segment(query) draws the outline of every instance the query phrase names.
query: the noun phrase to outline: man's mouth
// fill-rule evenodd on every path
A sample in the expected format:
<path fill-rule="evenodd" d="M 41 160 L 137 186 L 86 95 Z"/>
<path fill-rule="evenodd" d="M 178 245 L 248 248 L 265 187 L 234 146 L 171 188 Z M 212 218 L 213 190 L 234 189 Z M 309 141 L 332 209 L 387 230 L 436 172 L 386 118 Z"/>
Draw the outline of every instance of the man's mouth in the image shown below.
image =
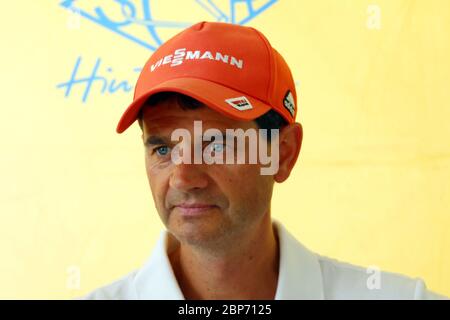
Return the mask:
<path fill-rule="evenodd" d="M 216 208 L 218 208 L 218 206 L 209 204 L 201 203 L 182 203 L 177 205 L 175 205 L 173 209 L 177 209 L 183 216 L 197 216 L 205 214 Z"/>

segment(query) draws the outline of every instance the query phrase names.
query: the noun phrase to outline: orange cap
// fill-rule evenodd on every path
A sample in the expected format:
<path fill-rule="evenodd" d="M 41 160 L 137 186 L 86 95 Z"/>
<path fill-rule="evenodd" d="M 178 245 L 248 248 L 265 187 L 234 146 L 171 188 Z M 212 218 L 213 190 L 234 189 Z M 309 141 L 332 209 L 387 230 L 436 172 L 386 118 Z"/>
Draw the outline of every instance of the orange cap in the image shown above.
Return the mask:
<path fill-rule="evenodd" d="M 239 120 L 253 120 L 274 108 L 289 123 L 294 123 L 297 111 L 295 86 L 290 69 L 282 57 L 270 44 L 263 34 L 254 28 L 226 23 L 212 22 L 200 22 L 184 30 L 167 41 L 156 50 L 145 64 L 136 83 L 133 101 L 124 112 L 115 130 L 121 134 L 136 120 L 140 109 L 148 98 L 153 94 L 164 91 L 178 92 L 192 97 L 226 116 Z"/>

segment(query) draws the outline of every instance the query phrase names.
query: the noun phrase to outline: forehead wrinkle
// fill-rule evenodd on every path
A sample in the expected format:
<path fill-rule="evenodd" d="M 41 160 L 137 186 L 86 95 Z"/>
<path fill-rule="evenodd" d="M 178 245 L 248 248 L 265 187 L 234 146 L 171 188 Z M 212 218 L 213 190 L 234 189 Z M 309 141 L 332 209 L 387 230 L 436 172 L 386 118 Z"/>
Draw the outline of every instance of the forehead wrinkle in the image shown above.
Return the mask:
<path fill-rule="evenodd" d="M 147 126 L 146 134 L 149 135 L 168 136 L 170 137 L 173 131 L 177 129 L 185 129 L 194 134 L 194 121 L 198 121 L 195 118 L 191 121 L 182 120 L 189 125 L 183 125 L 180 122 L 178 126 L 174 126 L 174 122 L 172 118 L 167 121 L 162 121 L 162 123 Z M 235 130 L 240 129 L 245 131 L 250 128 L 255 128 L 255 126 L 236 126 L 236 123 L 232 126 L 228 125 L 228 126 L 221 122 L 212 120 L 208 121 L 202 120 L 201 128 L 202 130 L 201 135 L 203 135 L 206 130 L 211 129 L 216 129 L 220 131 L 224 136 L 227 129 Z"/>
<path fill-rule="evenodd" d="M 183 126 L 185 128 L 187 123 L 189 127 L 193 127 L 195 121 L 201 121 L 203 130 L 210 128 L 226 129 L 249 128 L 255 128 L 258 126 L 252 121 L 240 121 L 229 118 L 219 113 L 215 116 L 193 114 L 195 110 L 184 111 L 191 114 L 181 114 L 177 113 L 172 115 L 160 115 L 158 114 L 153 117 L 149 117 L 143 121 L 145 126 L 150 129 L 156 128 L 171 127 L 179 128 Z"/>
<path fill-rule="evenodd" d="M 181 128 L 189 130 L 193 130 L 194 126 L 194 121 L 202 121 L 202 130 L 204 131 L 211 128 L 216 128 L 222 131 L 229 129 L 240 129 L 257 128 L 257 124 L 252 121 L 240 121 L 229 118 L 207 106 L 192 110 L 183 110 L 176 104 L 170 104 L 166 102 L 147 109 L 157 109 L 152 112 L 147 112 L 143 118 L 144 128 L 149 132 L 156 130 L 172 131 L 176 129 Z"/>

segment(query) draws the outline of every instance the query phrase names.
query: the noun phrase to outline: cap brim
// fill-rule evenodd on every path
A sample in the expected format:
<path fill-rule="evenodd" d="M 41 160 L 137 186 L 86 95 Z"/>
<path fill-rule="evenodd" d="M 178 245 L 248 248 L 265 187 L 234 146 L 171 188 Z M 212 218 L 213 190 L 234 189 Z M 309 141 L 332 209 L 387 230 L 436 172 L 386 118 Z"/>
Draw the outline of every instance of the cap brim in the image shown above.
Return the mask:
<path fill-rule="evenodd" d="M 179 78 L 166 81 L 154 87 L 131 103 L 125 111 L 120 119 L 116 129 L 117 134 L 125 131 L 137 118 L 139 111 L 145 102 L 150 96 L 159 92 L 168 91 L 181 93 L 191 97 L 203 103 L 218 112 L 223 114 L 228 117 L 238 120 L 250 121 L 262 115 L 272 109 L 269 105 L 261 101 L 243 93 L 210 81 L 196 78 Z M 238 110 L 225 101 L 228 99 L 245 96 L 253 108 L 246 110 Z"/>

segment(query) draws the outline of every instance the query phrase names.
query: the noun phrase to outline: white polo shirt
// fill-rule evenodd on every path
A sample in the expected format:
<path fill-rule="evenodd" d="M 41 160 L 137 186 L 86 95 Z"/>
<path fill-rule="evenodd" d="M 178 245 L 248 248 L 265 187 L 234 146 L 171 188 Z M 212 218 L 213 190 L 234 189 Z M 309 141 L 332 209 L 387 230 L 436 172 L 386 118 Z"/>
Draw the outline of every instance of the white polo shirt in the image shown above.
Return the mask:
<path fill-rule="evenodd" d="M 300 299 L 449 299 L 427 290 L 423 280 L 419 278 L 414 279 L 400 274 L 381 271 L 370 272 L 365 268 L 338 261 L 312 252 L 295 239 L 278 220 L 271 220 L 278 233 L 280 255 L 279 274 L 275 300 Z M 142 267 L 111 283 L 97 289 L 78 299 L 155 299 L 182 300 L 184 297 L 175 276 L 167 254 L 176 248 L 176 244 L 167 231 L 163 230 L 151 256 Z"/>

